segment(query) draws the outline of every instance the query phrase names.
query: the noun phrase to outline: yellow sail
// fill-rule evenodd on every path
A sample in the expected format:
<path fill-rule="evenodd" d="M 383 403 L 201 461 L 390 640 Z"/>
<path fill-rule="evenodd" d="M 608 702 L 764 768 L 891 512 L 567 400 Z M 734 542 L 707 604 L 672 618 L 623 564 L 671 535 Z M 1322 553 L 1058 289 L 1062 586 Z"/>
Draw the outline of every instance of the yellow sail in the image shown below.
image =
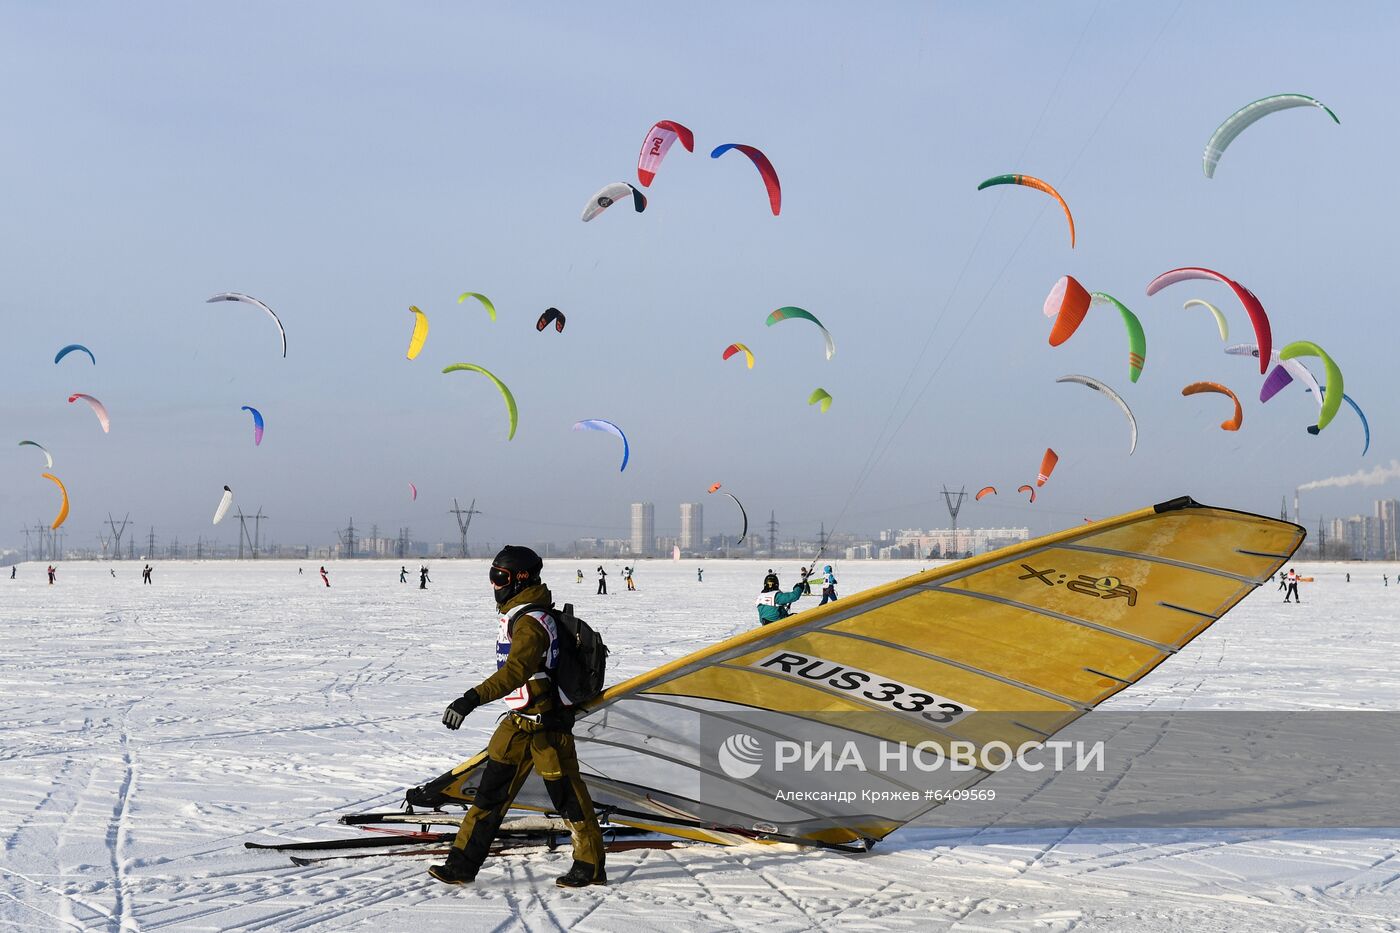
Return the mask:
<path fill-rule="evenodd" d="M 744 774 L 746 753 L 758 762 L 776 742 L 931 744 L 966 768 L 943 776 L 947 787 L 967 788 L 993 773 L 983 755 L 992 742 L 1016 748 L 1041 742 L 1108 698 L 1141 680 L 1273 575 L 1300 545 L 1306 532 L 1297 525 L 1182 498 L 920 573 L 745 633 L 612 687 L 596 699 L 574 727 L 580 762 L 595 803 L 619 822 L 721 843 L 762 839 L 865 847 L 940 803 L 909 791 L 928 788 L 895 769 L 826 773 L 807 768 Z M 471 801 L 479 756 L 409 794 L 430 805 Z M 853 809 L 791 798 L 794 791 L 814 795 L 813 789 L 856 788 L 881 802 Z M 543 787 L 534 782 L 516 799 L 519 807 L 549 809 Z"/>

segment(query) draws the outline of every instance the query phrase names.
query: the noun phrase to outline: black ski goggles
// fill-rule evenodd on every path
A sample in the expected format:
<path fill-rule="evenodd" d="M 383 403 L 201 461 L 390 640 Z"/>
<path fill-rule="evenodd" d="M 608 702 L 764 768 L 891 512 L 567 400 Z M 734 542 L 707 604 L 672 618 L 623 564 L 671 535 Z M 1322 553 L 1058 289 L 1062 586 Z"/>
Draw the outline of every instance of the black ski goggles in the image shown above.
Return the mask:
<path fill-rule="evenodd" d="M 506 587 L 512 580 L 512 574 L 510 570 L 493 565 L 490 569 L 488 575 L 491 583 L 496 587 Z"/>

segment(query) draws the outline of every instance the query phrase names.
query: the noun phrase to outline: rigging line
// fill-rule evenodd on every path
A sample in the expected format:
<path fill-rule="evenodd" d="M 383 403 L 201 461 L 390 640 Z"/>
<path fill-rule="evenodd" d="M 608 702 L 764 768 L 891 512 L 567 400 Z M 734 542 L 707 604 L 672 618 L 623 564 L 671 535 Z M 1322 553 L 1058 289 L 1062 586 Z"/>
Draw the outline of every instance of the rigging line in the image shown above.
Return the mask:
<path fill-rule="evenodd" d="M 978 315 L 1010 266 L 1010 258 L 988 288 L 936 367 L 883 446 L 866 461 L 870 464 L 847 499 L 848 504 L 874 467 L 882 460 L 900 431 L 929 388 L 968 327 Z M 1177 4 L 1163 23 L 1127 78 L 1120 84 L 1116 94 L 1066 171 L 1061 177 L 1068 178 L 1079 161 L 1102 129 L 1108 117 L 1117 106 L 1128 86 L 1132 83 L 1143 64 L 1151 54 L 1185 0 L 1178 0 Z M 1012 255 L 1013 259 L 1027 240 L 1031 232 L 1049 205 L 1042 207 Z M 837 524 L 845 511 L 845 504 L 838 515 Z"/>
<path fill-rule="evenodd" d="M 910 367 L 906 380 L 887 410 L 887 416 L 871 446 L 871 452 L 857 475 L 856 488 L 863 484 L 866 473 L 874 467 L 875 452 L 879 449 L 890 423 L 903 400 L 936 334 L 943 323 L 971 263 L 977 254 L 986 233 L 1005 199 L 1006 193 L 1002 192 L 984 221 L 946 297 L 943 305 L 928 332 L 924 342 Z M 1084 43 L 1089 27 L 1102 5 L 1100 0 L 1084 23 L 1079 36 L 1039 114 L 1016 161 L 1018 165 L 1024 160 L 1070 68 Z M 1034 222 L 1039 223 L 1039 213 Z"/>
<path fill-rule="evenodd" d="M 904 420 L 886 438 L 886 431 L 899 408 L 935 336 L 941 325 L 982 242 L 1005 197 L 1004 191 L 989 212 L 952 285 L 939 312 L 910 368 L 904 384 L 887 410 L 887 416 L 876 437 L 847 497 L 833 524 L 833 532 L 839 526 L 847 507 L 884 455 L 884 452 L 902 427 Z M 1085 21 L 1078 38 L 1023 145 L 1017 164 L 1023 161 L 1085 40 L 1092 22 L 1101 8 L 1103 0 L 1099 0 Z M 1031 227 L 1038 223 L 1044 211 L 1044 206 L 1032 222 Z M 910 405 L 911 409 L 917 404 L 922 392 Z M 813 563 L 821 556 L 820 550 Z"/>

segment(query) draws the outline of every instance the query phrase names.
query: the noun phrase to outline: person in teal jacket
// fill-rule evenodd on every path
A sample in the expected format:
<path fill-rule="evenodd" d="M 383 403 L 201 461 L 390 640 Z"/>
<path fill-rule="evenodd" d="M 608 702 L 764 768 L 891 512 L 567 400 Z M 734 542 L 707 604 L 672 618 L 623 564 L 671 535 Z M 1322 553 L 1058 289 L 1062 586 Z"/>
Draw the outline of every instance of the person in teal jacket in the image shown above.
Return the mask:
<path fill-rule="evenodd" d="M 782 592 L 778 576 L 770 570 L 764 580 L 762 591 L 757 598 L 756 604 L 761 626 L 784 619 L 791 614 L 789 606 L 797 601 L 803 595 L 802 584 L 798 584 L 789 592 Z"/>

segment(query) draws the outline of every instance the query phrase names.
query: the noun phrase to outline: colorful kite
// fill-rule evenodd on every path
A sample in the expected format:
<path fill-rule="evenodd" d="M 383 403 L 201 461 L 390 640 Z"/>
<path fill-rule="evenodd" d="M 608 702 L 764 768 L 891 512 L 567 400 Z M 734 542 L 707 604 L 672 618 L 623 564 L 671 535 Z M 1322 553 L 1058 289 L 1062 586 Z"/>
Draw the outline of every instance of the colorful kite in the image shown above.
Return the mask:
<path fill-rule="evenodd" d="M 1218 161 L 1226 149 L 1241 132 L 1263 117 L 1278 111 L 1300 107 L 1315 107 L 1323 111 L 1339 126 L 1340 121 L 1334 112 L 1314 98 L 1299 94 L 1281 94 L 1254 101 L 1232 114 L 1213 133 L 1207 143 L 1203 157 L 1203 170 L 1207 178 L 1213 178 Z"/>
<path fill-rule="evenodd" d="M 566 320 L 565 315 L 556 308 L 551 307 L 542 313 L 537 321 L 536 326 L 537 332 L 543 332 L 552 321 L 557 332 L 561 333 L 565 330 Z"/>
<path fill-rule="evenodd" d="M 640 183 L 645 187 L 650 186 L 671 145 L 679 139 L 685 150 L 689 152 L 694 152 L 694 141 L 692 131 L 679 123 L 668 120 L 662 120 L 654 124 L 644 140 L 639 154 L 637 172 Z"/>
<path fill-rule="evenodd" d="M 743 353 L 746 359 L 748 369 L 752 369 L 754 366 L 755 359 L 752 353 L 746 345 L 737 342 L 729 345 L 722 353 L 722 359 L 726 361 L 739 353 Z"/>
<path fill-rule="evenodd" d="M 509 429 L 508 434 L 508 440 L 512 439 L 516 431 L 518 420 L 518 410 L 514 396 L 502 381 L 488 370 L 478 365 L 466 363 L 457 363 L 442 369 L 443 374 L 465 371 L 471 371 L 479 373 L 492 381 L 502 395 L 507 408 Z"/>
<path fill-rule="evenodd" d="M 1203 393 L 1215 393 L 1223 395 L 1231 399 L 1234 404 L 1234 416 L 1221 423 L 1221 429 L 1227 431 L 1237 431 L 1242 426 L 1243 416 L 1242 407 L 1236 394 L 1227 387 L 1218 383 L 1202 381 L 1189 384 L 1180 391 L 1183 396 L 1188 396 Z"/>
<path fill-rule="evenodd" d="M 414 316 L 414 325 L 406 356 L 411 361 L 419 355 L 428 335 L 429 329 L 429 321 L 427 315 L 415 306 L 409 306 L 409 310 Z"/>
<path fill-rule="evenodd" d="M 464 303 L 467 298 L 475 298 L 480 302 L 487 312 L 493 323 L 497 318 L 496 310 L 491 300 L 482 294 L 473 292 L 464 292 L 459 297 L 457 301 L 459 304 Z"/>
<path fill-rule="evenodd" d="M 1075 226 L 1073 217 L 1065 200 L 1054 187 L 1042 180 L 1029 175 L 1017 174 L 1005 174 L 992 177 L 984 181 L 977 186 L 978 191 L 991 187 L 1002 185 L 1012 185 L 1025 186 L 1048 194 L 1058 202 L 1067 218 L 1071 240 L 1071 248 L 1075 247 Z"/>
<path fill-rule="evenodd" d="M 1130 430 L 1130 456 L 1134 453 L 1137 440 L 1138 430 L 1136 419 L 1128 405 L 1116 391 L 1101 381 L 1084 375 L 1070 374 L 1057 379 L 1056 383 L 1077 383 L 1099 392 L 1114 401 L 1128 419 Z"/>
<path fill-rule="evenodd" d="M 630 194 L 635 211 L 639 213 L 644 211 L 647 205 L 647 199 L 641 191 L 628 183 L 616 182 L 605 186 L 591 197 L 582 213 L 581 218 L 583 222 L 588 222 L 612 205 Z"/>
<path fill-rule="evenodd" d="M 240 409 L 250 413 L 253 420 L 253 425 L 255 446 L 260 446 L 264 432 L 264 419 L 260 412 L 256 409 L 245 405 Z"/>
<path fill-rule="evenodd" d="M 69 514 L 69 499 L 66 488 L 61 480 L 47 471 L 40 476 L 49 480 L 57 486 L 62 497 L 59 511 L 51 524 L 51 530 L 56 530 L 65 522 Z"/>
<path fill-rule="evenodd" d="M 765 322 L 768 327 L 784 320 L 799 319 L 806 320 L 816 325 L 824 337 L 826 349 L 826 359 L 831 359 L 835 352 L 834 340 L 829 332 L 813 314 L 801 308 L 790 306 L 784 306 L 770 313 L 767 317 Z"/>
<path fill-rule="evenodd" d="M 261 309 L 272 319 L 279 332 L 283 350 L 283 357 L 286 358 L 287 352 L 287 345 L 285 331 L 279 317 L 267 304 L 246 294 L 234 292 L 218 294 L 206 300 L 206 303 L 213 303 L 222 301 L 239 302 L 248 304 Z"/>
<path fill-rule="evenodd" d="M 1182 267 L 1159 275 L 1148 284 L 1146 292 L 1150 297 L 1163 288 L 1179 282 L 1191 280 L 1204 280 L 1220 282 L 1230 287 L 1249 315 L 1255 332 L 1257 344 L 1261 350 L 1260 363 L 1260 373 L 1264 374 L 1272 349 L 1272 340 L 1270 322 L 1260 301 L 1249 289 L 1215 271 L 1201 267 Z"/>
<path fill-rule="evenodd" d="M 92 396 L 84 393 L 75 393 L 68 398 L 69 404 L 81 398 L 89 405 L 97 417 L 104 433 L 109 433 L 110 423 L 108 413 L 104 405 L 99 400 Z"/>
<path fill-rule="evenodd" d="M 1052 448 L 1047 448 L 1042 459 L 1037 480 L 1036 487 L 1042 487 L 1049 479 L 1059 459 L 1058 455 Z"/>
<path fill-rule="evenodd" d="M 573 430 L 587 430 L 600 431 L 611 434 L 619 438 L 623 444 L 623 454 L 620 468 L 620 472 L 625 470 L 629 459 L 630 449 L 626 436 L 617 425 L 609 421 L 597 419 L 578 421 L 573 426 Z"/>
<path fill-rule="evenodd" d="M 712 150 L 711 159 L 717 159 L 731 149 L 739 151 L 749 158 L 757 169 L 768 193 L 771 211 L 774 216 L 779 216 L 781 208 L 781 191 L 780 184 L 776 171 L 767 156 L 757 148 L 741 144 L 724 144 Z"/>
<path fill-rule="evenodd" d="M 66 356 L 70 353 L 76 351 L 80 351 L 87 354 L 94 366 L 95 364 L 95 357 L 90 349 L 83 345 L 79 344 L 70 344 L 59 350 L 54 359 L 55 366 Z"/>

